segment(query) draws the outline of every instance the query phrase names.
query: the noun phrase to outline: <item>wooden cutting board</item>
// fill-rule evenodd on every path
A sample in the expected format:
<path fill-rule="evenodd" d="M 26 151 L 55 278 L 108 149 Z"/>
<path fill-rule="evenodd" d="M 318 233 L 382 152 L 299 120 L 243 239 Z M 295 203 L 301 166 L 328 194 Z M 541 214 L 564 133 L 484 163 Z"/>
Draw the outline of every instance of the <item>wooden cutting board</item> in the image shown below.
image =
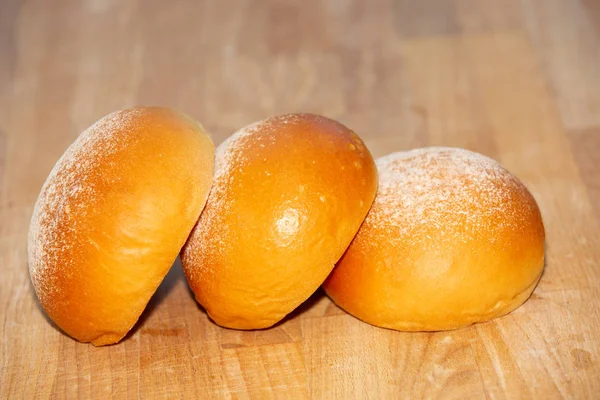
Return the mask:
<path fill-rule="evenodd" d="M 600 104 L 600 8 L 595 0 L 478 1 L 474 0 L 281 2 L 277 1 L 87 1 L 2 0 L 0 10 L 0 398 L 300 398 L 329 399 L 438 398 L 599 398 L 600 394 Z M 57 158 L 84 128 L 106 113 L 136 104 L 157 104 L 180 108 L 200 120 L 219 143 L 230 133 L 252 121 L 283 112 L 311 111 L 339 119 L 361 135 L 375 156 L 429 144 L 465 147 L 494 157 L 524 181 L 540 204 L 547 231 L 547 261 L 544 276 L 530 300 L 510 316 L 453 332 L 403 333 L 371 327 L 344 313 L 319 291 L 282 323 L 271 329 L 252 332 L 229 331 L 213 324 L 189 293 L 179 263 L 175 264 L 130 335 L 119 345 L 100 348 L 78 343 L 56 330 L 37 304 L 27 273 L 26 241 L 31 209 L 43 182 Z"/>

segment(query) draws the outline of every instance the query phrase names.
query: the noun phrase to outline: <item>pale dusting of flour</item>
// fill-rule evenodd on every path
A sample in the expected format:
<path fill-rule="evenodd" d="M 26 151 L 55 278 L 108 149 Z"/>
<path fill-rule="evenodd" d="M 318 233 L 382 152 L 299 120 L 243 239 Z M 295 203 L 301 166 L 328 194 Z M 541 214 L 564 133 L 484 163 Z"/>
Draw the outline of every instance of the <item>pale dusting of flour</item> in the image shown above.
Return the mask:
<path fill-rule="evenodd" d="M 100 120 L 82 133 L 57 162 L 46 180 L 34 208 L 28 238 L 28 254 L 30 274 L 39 296 L 43 298 L 56 290 L 55 283 L 57 272 L 63 275 L 69 275 L 74 261 L 72 257 L 61 257 L 63 253 L 72 249 L 75 238 L 85 234 L 77 224 L 81 224 L 89 207 L 94 205 L 99 195 L 95 182 L 119 178 L 102 176 L 102 165 L 108 161 L 109 157 L 127 145 L 131 135 L 127 135 L 131 123 L 139 111 L 135 110 L 127 110 L 111 114 Z"/>
<path fill-rule="evenodd" d="M 508 214 L 516 212 L 510 202 L 515 190 L 525 190 L 518 180 L 495 161 L 480 154 L 459 148 L 430 147 L 404 152 L 391 154 L 376 161 L 379 174 L 379 187 L 377 197 L 366 221 L 375 230 L 394 225 L 401 235 L 409 235 L 415 228 L 435 226 L 441 232 L 452 231 L 459 226 L 468 228 L 473 232 L 511 227 L 503 224 L 514 224 L 515 218 Z M 491 220 L 500 222 L 494 226 L 481 226 L 481 224 L 490 224 Z"/>
<path fill-rule="evenodd" d="M 240 168 L 244 162 L 243 155 L 244 151 L 243 148 L 253 137 L 258 138 L 260 132 L 260 141 L 259 146 L 263 147 L 269 144 L 273 144 L 275 137 L 273 134 L 276 129 L 282 129 L 283 126 L 297 122 L 299 119 L 298 115 L 292 114 L 287 114 L 255 122 L 239 130 L 233 134 L 220 145 L 218 146 L 215 156 L 215 180 L 232 173 L 231 169 L 236 167 Z M 264 140 L 267 136 L 270 139 L 270 143 Z"/>
<path fill-rule="evenodd" d="M 183 255 L 187 263 L 195 268 L 185 268 L 189 277 L 194 277 L 197 268 L 208 268 L 205 255 L 209 253 L 214 254 L 223 250 L 227 244 L 223 241 L 229 228 L 223 217 L 234 200 L 230 198 L 228 189 L 234 183 L 235 177 L 248 163 L 248 147 L 258 146 L 262 148 L 272 146 L 277 140 L 276 132 L 283 126 L 296 123 L 301 119 L 295 114 L 285 114 L 252 123 L 234 133 L 217 147 L 215 154 L 215 170 L 212 188 L 205 208 L 197 225 L 192 233 Z"/>

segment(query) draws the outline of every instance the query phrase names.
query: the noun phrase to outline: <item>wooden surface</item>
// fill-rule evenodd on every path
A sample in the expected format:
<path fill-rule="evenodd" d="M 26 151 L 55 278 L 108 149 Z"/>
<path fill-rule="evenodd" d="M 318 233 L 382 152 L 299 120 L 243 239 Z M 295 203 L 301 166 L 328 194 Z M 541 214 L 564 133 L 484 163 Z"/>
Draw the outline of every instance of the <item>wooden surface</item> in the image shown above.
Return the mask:
<path fill-rule="evenodd" d="M 447 398 L 478 398 L 591 399 L 600 397 L 600 86 L 600 3 L 596 0 L 493 0 L 249 1 L 1 0 L 0 13 L 0 398 L 205 398 L 312 398 L 316 399 Z M 218 142 L 246 123 L 277 113 L 311 110 L 340 120 L 362 135 L 375 156 L 428 144 L 462 146 L 495 157 L 524 181 L 539 202 L 547 230 L 547 268 L 539 286 L 526 305 L 502 319 L 453 332 L 403 333 L 374 328 L 347 315 L 319 292 L 282 324 L 266 331 L 242 332 L 218 328 L 195 303 L 186 286 L 179 263 L 175 265 L 130 336 L 119 345 L 101 348 L 75 342 L 55 329 L 40 310 L 30 284 L 26 265 L 26 238 L 32 206 L 44 180 L 59 156 L 83 129 L 108 112 L 136 104 L 168 105 L 184 110 L 202 122 Z"/>

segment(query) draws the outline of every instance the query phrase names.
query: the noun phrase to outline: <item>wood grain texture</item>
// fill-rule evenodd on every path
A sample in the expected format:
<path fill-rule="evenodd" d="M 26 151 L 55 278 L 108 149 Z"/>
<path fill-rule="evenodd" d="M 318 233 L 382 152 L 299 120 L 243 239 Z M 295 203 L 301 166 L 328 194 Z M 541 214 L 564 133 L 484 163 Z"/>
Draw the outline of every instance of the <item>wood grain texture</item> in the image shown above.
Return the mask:
<path fill-rule="evenodd" d="M 42 0 L 6 0 L 0 4 L 0 398 L 289 398 L 293 399 L 470 398 L 593 399 L 600 393 L 600 26 L 600 9 L 596 1 L 529 0 L 325 1 L 163 1 L 65 0 L 51 4 Z M 359 132 L 375 156 L 429 144 L 467 147 L 497 159 L 524 181 L 540 204 L 547 231 L 547 264 L 542 280 L 530 300 L 512 314 L 494 321 L 452 332 L 402 333 L 373 327 L 348 316 L 319 291 L 291 315 L 271 330 L 248 332 L 224 329 L 213 324 L 193 300 L 177 261 L 128 338 L 118 345 L 101 348 L 75 342 L 58 331 L 41 310 L 28 280 L 26 238 L 32 207 L 43 182 L 56 160 L 83 129 L 108 112 L 136 104 L 166 105 L 182 109 L 202 122 L 218 143 L 242 125 L 282 112 L 310 111 L 336 118 Z"/>

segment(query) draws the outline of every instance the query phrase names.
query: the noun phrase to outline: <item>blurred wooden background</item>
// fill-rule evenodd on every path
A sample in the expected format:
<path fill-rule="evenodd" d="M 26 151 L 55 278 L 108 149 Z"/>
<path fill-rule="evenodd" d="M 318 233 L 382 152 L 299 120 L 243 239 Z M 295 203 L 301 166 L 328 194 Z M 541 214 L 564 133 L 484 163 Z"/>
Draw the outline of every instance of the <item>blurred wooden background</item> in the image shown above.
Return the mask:
<path fill-rule="evenodd" d="M 600 2 L 596 0 L 460 0 L 282 1 L 0 0 L 0 398 L 107 398 L 308 398 L 321 399 L 438 398 L 597 398 L 600 394 L 600 172 Z M 234 131 L 252 121 L 283 112 L 310 111 L 341 120 L 361 135 L 375 156 L 429 144 L 467 147 L 497 159 L 524 181 L 539 202 L 545 220 L 548 244 L 546 273 L 532 298 L 512 315 L 455 332 L 401 333 L 371 327 L 345 314 L 319 292 L 282 324 L 267 331 L 241 332 L 219 328 L 194 304 L 177 263 L 128 339 L 116 346 L 100 348 L 78 343 L 58 332 L 40 311 L 29 283 L 26 261 L 26 236 L 33 203 L 52 165 L 83 129 L 108 112 L 137 104 L 165 105 L 182 109 L 202 122 L 218 143 Z"/>

